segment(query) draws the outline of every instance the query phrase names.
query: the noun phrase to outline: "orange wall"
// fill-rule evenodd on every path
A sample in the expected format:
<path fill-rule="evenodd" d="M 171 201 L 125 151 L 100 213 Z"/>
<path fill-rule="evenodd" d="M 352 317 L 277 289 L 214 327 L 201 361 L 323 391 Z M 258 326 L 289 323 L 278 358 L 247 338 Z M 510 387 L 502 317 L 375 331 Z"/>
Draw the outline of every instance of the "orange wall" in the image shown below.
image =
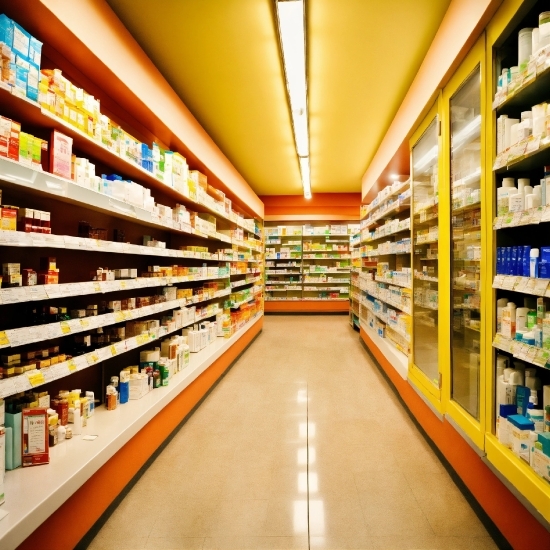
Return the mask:
<path fill-rule="evenodd" d="M 32 34 L 58 51 L 89 78 L 100 85 L 107 94 L 152 132 L 163 143 L 187 156 L 190 166 L 205 172 L 212 184 L 225 192 L 246 211 L 259 217 L 263 217 L 263 204 L 247 183 L 204 130 L 111 9 L 105 0 L 79 0 L 75 2 L 56 0 L 26 0 L 22 1 L 0 0 L 0 11 L 12 17 Z"/>
<path fill-rule="evenodd" d="M 301 195 L 277 195 L 260 197 L 265 206 L 265 220 L 298 221 L 321 220 L 359 220 L 361 193 L 319 193 L 313 195 L 311 199 L 306 199 Z"/>
<path fill-rule="evenodd" d="M 408 147 L 408 140 L 420 119 L 431 107 L 439 89 L 445 85 L 462 61 L 502 2 L 502 0 L 452 0 L 429 50 L 409 90 L 380 145 L 362 180 L 362 196 L 367 203 L 372 199 L 371 188 L 375 187 L 379 178 L 387 178 L 394 156 L 404 144 Z"/>

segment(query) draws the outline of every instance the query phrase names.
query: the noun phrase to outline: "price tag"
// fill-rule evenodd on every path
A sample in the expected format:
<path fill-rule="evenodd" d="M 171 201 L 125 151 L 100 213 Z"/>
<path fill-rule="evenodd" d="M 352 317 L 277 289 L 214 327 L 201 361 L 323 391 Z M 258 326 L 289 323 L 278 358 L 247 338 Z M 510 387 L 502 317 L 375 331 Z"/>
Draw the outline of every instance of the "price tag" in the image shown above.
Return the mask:
<path fill-rule="evenodd" d="M 530 278 L 527 284 L 524 292 L 531 294 L 534 294 L 537 281 L 538 280 L 534 278 Z"/>
<path fill-rule="evenodd" d="M 539 348 L 535 357 L 533 361 L 533 363 L 544 368 L 550 359 L 550 351 L 545 349 L 541 349 Z"/>
<path fill-rule="evenodd" d="M 534 346 L 525 346 L 528 347 L 527 353 L 525 355 L 525 360 L 530 363 L 534 363 L 535 359 L 537 356 L 539 350 L 540 349 Z"/>
<path fill-rule="evenodd" d="M 495 288 L 503 288 L 505 277 L 504 275 L 496 275 L 494 279 L 492 287 Z"/>
<path fill-rule="evenodd" d="M 71 330 L 71 328 L 68 322 L 67 321 L 63 321 L 59 323 L 60 329 L 62 334 L 65 335 L 70 334 Z"/>
<path fill-rule="evenodd" d="M 70 360 L 65 363 L 67 363 L 67 367 L 70 373 L 76 372 L 78 370 L 76 361 L 74 359 L 70 359 Z"/>
<path fill-rule="evenodd" d="M 10 345 L 10 341 L 5 331 L 0 331 L 0 347 L 6 347 Z"/>
<path fill-rule="evenodd" d="M 112 344 L 109 348 L 112 356 L 116 356 L 118 353 L 116 347 L 113 345 Z"/>
<path fill-rule="evenodd" d="M 547 279 L 536 279 L 535 289 L 534 290 L 534 294 L 540 296 L 544 296 L 548 287 L 548 285 L 550 281 Z"/>
<path fill-rule="evenodd" d="M 544 213 L 545 207 L 540 206 L 536 208 L 531 210 L 531 224 L 539 224 L 541 221 L 543 213 Z"/>
<path fill-rule="evenodd" d="M 507 276 L 504 281 L 503 286 L 502 288 L 506 290 L 513 290 L 514 287 L 516 282 L 517 277 L 513 276 Z"/>
<path fill-rule="evenodd" d="M 82 330 L 86 330 L 90 328 L 90 323 L 88 319 L 89 318 L 82 318 L 78 320 L 80 325 L 79 330 L 84 331 Z"/>
<path fill-rule="evenodd" d="M 531 224 L 532 212 L 532 210 L 524 210 L 521 214 L 520 218 L 518 222 L 518 226 L 522 226 Z"/>
<path fill-rule="evenodd" d="M 524 153 L 526 155 L 533 153 L 539 149 L 541 141 L 541 135 L 536 135 L 538 136 L 532 136 L 528 139 L 527 144 L 525 148 Z"/>
<path fill-rule="evenodd" d="M 92 283 L 93 287 L 93 291 L 97 293 L 102 291 L 101 285 L 99 281 L 93 281 Z"/>
<path fill-rule="evenodd" d="M 519 277 L 519 282 L 517 282 L 514 288 L 514 291 L 519 292 L 525 292 L 525 290 L 529 282 L 529 278 L 525 277 Z"/>
<path fill-rule="evenodd" d="M 541 222 L 546 222 L 550 221 L 550 205 L 546 205 L 548 206 L 543 207 L 543 212 L 541 218 Z"/>
<path fill-rule="evenodd" d="M 44 374 L 39 370 L 35 370 L 31 371 L 28 371 L 26 374 L 28 378 L 31 387 L 35 387 L 45 383 L 45 381 Z"/>
<path fill-rule="evenodd" d="M 127 284 L 125 280 L 120 280 L 119 282 L 120 290 L 125 290 L 127 288 Z"/>
<path fill-rule="evenodd" d="M 90 366 L 99 362 L 100 358 L 97 352 L 98 351 L 94 351 L 85 355 L 87 363 Z"/>
<path fill-rule="evenodd" d="M 114 322 L 117 323 L 123 322 L 125 319 L 124 312 L 120 311 L 118 311 L 114 313 Z"/>
<path fill-rule="evenodd" d="M 507 165 L 509 165 L 520 158 L 525 155 L 525 152 L 528 144 L 528 140 L 522 140 L 511 147 L 507 160 Z"/>

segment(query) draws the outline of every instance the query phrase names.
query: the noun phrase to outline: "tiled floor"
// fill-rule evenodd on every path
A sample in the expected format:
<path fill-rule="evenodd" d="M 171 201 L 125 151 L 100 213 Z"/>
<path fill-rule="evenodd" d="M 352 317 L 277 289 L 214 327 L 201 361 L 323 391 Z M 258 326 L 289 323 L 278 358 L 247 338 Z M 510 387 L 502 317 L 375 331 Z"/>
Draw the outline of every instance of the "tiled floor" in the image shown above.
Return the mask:
<path fill-rule="evenodd" d="M 261 334 L 168 445 L 119 506 L 90 545 L 90 549 L 322 549 L 492 549 L 497 547 L 369 358 L 344 316 L 268 316 Z"/>

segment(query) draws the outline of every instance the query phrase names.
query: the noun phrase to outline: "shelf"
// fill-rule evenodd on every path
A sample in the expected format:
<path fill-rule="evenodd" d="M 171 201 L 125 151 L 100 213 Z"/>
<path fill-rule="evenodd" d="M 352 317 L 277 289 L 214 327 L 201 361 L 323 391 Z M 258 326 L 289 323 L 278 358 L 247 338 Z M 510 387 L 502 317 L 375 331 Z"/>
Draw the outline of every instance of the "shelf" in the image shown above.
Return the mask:
<path fill-rule="evenodd" d="M 410 232 L 411 229 L 409 225 L 409 227 L 401 229 L 379 236 L 373 238 L 365 239 L 361 241 L 361 244 L 364 244 L 373 242 L 401 233 L 406 232 Z"/>
<path fill-rule="evenodd" d="M 550 279 L 545 279 L 535 278 L 504 275 L 496 275 L 493 281 L 492 287 L 496 289 L 500 289 L 538 296 L 543 296 L 550 297 Z"/>
<path fill-rule="evenodd" d="M 151 305 L 131 310 L 127 310 L 51 323 L 5 330 L 2 339 L 5 343 L 0 344 L 0 349 L 9 347 L 13 348 L 28 344 L 50 340 L 128 321 L 141 318 L 161 312 L 180 307 L 181 308 L 225 296 L 230 294 L 230 288 L 215 292 L 211 297 L 189 301 L 184 298 Z"/>
<path fill-rule="evenodd" d="M 81 436 L 76 436 L 50 449 L 50 463 L 36 468 L 20 468 L 7 472 L 5 478 L 5 489 L 9 497 L 9 514 L 0 521 L 0 546 L 4 548 L 16 548 L 57 508 L 68 499 L 161 411 L 176 397 L 261 320 L 260 313 L 243 327 L 228 339 L 220 338 L 199 352 L 191 354 L 189 365 L 171 378 L 168 386 L 153 390 L 140 399 L 121 405 L 114 411 L 107 411 L 105 407 L 96 408 Z M 93 442 L 83 440 L 83 436 L 89 434 L 99 434 Z"/>
<path fill-rule="evenodd" d="M 187 282 L 227 279 L 229 275 L 223 276 L 206 276 L 200 277 L 196 276 L 156 277 L 142 277 L 135 279 L 126 279 L 111 281 L 95 281 L 68 283 L 53 285 L 39 285 L 22 287 L 6 288 L 0 290 L 0 304 L 9 304 L 70 297 L 75 296 L 100 294 L 119 291 L 163 286 Z"/>
<path fill-rule="evenodd" d="M 481 202 L 477 202 L 472 204 L 467 205 L 454 209 L 451 210 L 451 215 L 455 215 L 458 214 L 475 210 L 479 210 L 481 207 Z"/>
<path fill-rule="evenodd" d="M 231 287 L 231 289 L 236 288 L 250 284 L 253 284 L 257 282 L 261 281 L 261 277 L 255 277 L 255 278 L 248 280 L 239 281 L 230 283 Z"/>
<path fill-rule="evenodd" d="M 548 100 L 548 89 L 550 85 L 550 67 L 537 74 L 535 78 L 528 81 L 518 88 L 495 108 L 498 117 L 503 114 L 511 115 L 518 114 L 526 108 Z"/>
<path fill-rule="evenodd" d="M 364 212 L 365 216 L 374 211 L 384 204 L 388 199 L 393 198 L 398 196 L 409 188 L 410 188 L 410 179 L 408 179 L 400 186 L 383 198 L 381 199 L 381 203 L 371 207 Z"/>
<path fill-rule="evenodd" d="M 438 311 L 439 307 L 437 306 L 428 306 L 417 303 L 419 302 L 414 302 L 414 306 L 417 307 L 428 310 L 433 311 Z"/>
<path fill-rule="evenodd" d="M 385 323 L 390 328 L 397 334 L 405 339 L 409 343 L 411 342 L 411 338 L 410 334 L 407 334 L 399 330 L 394 326 L 390 324 L 388 316 L 374 310 L 369 304 L 368 306 L 369 302 L 361 302 L 361 305 L 365 307 L 368 310 L 374 315 Z"/>
<path fill-rule="evenodd" d="M 404 288 L 411 289 L 411 286 L 406 284 L 399 281 L 395 281 L 392 279 L 385 279 L 381 277 L 375 277 L 375 281 L 385 283 L 391 285 L 398 286 Z"/>
<path fill-rule="evenodd" d="M 527 225 L 538 225 L 538 224 L 550 221 L 550 205 L 548 206 L 543 206 L 533 209 L 521 212 L 511 213 L 504 215 L 495 217 L 493 224 L 493 229 L 498 230 Z"/>
<path fill-rule="evenodd" d="M 186 205 L 192 207 L 195 211 L 212 214 L 248 231 L 254 233 L 250 228 L 232 219 L 224 213 L 183 195 L 157 178 L 150 172 L 140 166 L 121 157 L 103 145 L 75 127 L 42 108 L 34 102 L 16 97 L 0 87 L 0 104 L 2 104 L 2 115 L 10 117 L 22 123 L 23 128 L 28 125 L 51 130 L 56 129 L 73 139 L 73 149 L 83 154 L 91 156 L 93 160 L 100 162 L 127 179 L 131 179 L 137 183 L 145 183 L 152 191 L 157 190 Z"/>
<path fill-rule="evenodd" d="M 433 277 L 425 276 L 414 275 L 414 279 L 417 280 L 425 281 L 429 282 L 438 283 L 438 279 L 437 277 Z"/>
<path fill-rule="evenodd" d="M 497 174 L 506 174 L 510 172 L 524 172 L 537 169 L 541 169 L 546 165 L 550 163 L 550 137 L 542 139 L 534 139 L 530 141 L 524 141 L 511 147 L 506 151 L 497 157 L 494 164 L 494 172 Z"/>
<path fill-rule="evenodd" d="M 75 204 L 93 210 L 138 223 L 143 226 L 160 228 L 176 233 L 182 233 L 210 240 L 214 240 L 243 247 L 247 250 L 258 252 L 262 251 L 261 247 L 255 247 L 244 241 L 232 240 L 229 236 L 219 233 L 207 235 L 196 230 L 189 225 L 184 223 L 176 222 L 169 218 L 163 218 L 151 212 L 117 199 L 81 186 L 70 180 L 58 177 L 48 173 L 25 166 L 5 158 L 0 158 L 0 179 L 4 182 L 2 187 L 11 187 L 19 191 L 35 193 L 41 196 L 47 196 L 69 204 Z M 34 233 L 26 233 L 34 239 L 43 238 L 43 244 L 48 236 L 53 243 L 58 236 Z M 176 256 L 171 253 L 166 253 L 166 256 Z M 6 233 L 21 233 L 19 232 L 2 232 Z M 98 241 L 101 243 L 109 241 Z"/>
<path fill-rule="evenodd" d="M 410 309 L 406 309 L 403 305 L 388 299 L 385 299 L 367 289 L 367 290 L 364 291 L 368 293 L 368 294 L 376 299 L 385 303 L 392 306 L 400 311 L 409 315 L 412 315 L 412 311 Z"/>
<path fill-rule="evenodd" d="M 361 319 L 360 324 L 361 328 L 375 344 L 390 363 L 403 380 L 407 380 L 408 374 L 408 365 L 409 359 L 407 354 L 396 348 L 392 341 L 387 338 L 382 338 L 377 334 L 375 330 L 370 327 Z"/>
<path fill-rule="evenodd" d="M 543 368 L 549 368 L 550 356 L 550 350 L 529 345 L 516 340 L 509 339 L 497 333 L 494 337 L 493 343 L 493 347 L 506 352 L 511 353 L 513 357 Z"/>
<path fill-rule="evenodd" d="M 411 202 L 409 197 L 408 197 L 402 201 L 396 201 L 395 204 L 379 215 L 369 221 L 364 220 L 366 228 L 374 226 L 379 225 L 379 221 L 387 219 L 393 216 L 398 213 L 410 210 Z"/>
<path fill-rule="evenodd" d="M 194 324 L 223 312 L 220 308 L 201 316 L 195 315 L 194 319 L 171 331 L 161 326 L 158 331 L 152 331 L 95 349 L 87 353 L 49 367 L 39 370 L 30 370 L 22 374 L 0 380 L 0 397 L 3 398 L 38 387 L 49 382 L 68 376 L 73 373 L 84 369 L 111 358 L 125 353 Z"/>

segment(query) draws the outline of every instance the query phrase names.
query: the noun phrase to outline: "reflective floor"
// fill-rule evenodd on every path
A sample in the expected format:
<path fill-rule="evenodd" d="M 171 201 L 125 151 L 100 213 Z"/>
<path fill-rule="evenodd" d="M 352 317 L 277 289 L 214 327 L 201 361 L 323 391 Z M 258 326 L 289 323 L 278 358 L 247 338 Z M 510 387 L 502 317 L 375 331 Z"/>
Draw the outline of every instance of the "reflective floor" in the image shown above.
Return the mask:
<path fill-rule="evenodd" d="M 319 548 L 342 549 L 490 549 L 497 548 L 485 529 L 371 361 L 344 316 L 266 316 L 264 330 L 163 451 L 108 520 L 91 545 L 91 549 L 296 549 Z"/>

